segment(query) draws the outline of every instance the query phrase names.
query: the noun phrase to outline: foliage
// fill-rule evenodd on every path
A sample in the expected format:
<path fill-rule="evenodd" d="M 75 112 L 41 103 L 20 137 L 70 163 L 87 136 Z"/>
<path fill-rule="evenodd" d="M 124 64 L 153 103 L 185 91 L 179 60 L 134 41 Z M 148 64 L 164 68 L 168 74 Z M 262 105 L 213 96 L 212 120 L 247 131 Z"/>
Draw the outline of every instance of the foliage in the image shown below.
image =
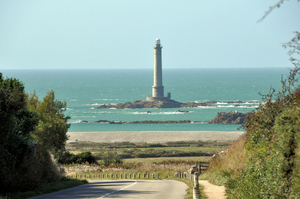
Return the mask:
<path fill-rule="evenodd" d="M 80 164 L 87 162 L 90 164 L 97 163 L 96 159 L 92 154 L 91 152 L 87 151 L 88 152 L 83 152 L 79 154 L 76 155 L 69 152 L 65 152 L 61 155 L 58 157 L 57 162 L 61 164 L 71 164 L 75 163 Z"/>
<path fill-rule="evenodd" d="M 50 149 L 52 151 L 64 150 L 64 145 L 67 138 L 66 131 L 69 126 L 66 122 L 68 118 L 63 116 L 61 109 L 65 107 L 65 103 L 54 100 L 54 91 L 48 93 L 43 102 L 39 102 L 36 95 L 27 96 L 24 91 L 24 86 L 19 80 L 12 78 L 4 79 L 0 72 L 0 188 L 0 194 L 21 191 L 27 191 L 49 183 L 59 181 L 61 178 L 57 173 L 53 166 L 49 153 Z"/>
<path fill-rule="evenodd" d="M 123 162 L 119 155 L 115 153 L 109 152 L 102 157 L 103 163 L 103 165 L 107 167 L 108 166 L 111 164 L 121 164 Z"/>
<path fill-rule="evenodd" d="M 28 158 L 32 155 L 33 147 L 30 135 L 30 133 L 34 128 L 37 122 L 36 114 L 28 109 L 26 103 L 26 97 L 23 84 L 19 80 L 12 78 L 4 79 L 0 72 L 0 184 L 1 190 L 0 192 L 10 190 L 20 186 L 19 182 L 15 182 L 14 173 L 22 169 L 25 163 L 26 158 Z"/>
<path fill-rule="evenodd" d="M 287 80 L 282 81 L 283 89 L 275 95 L 273 91 L 263 97 L 265 104 L 256 112 L 248 116 L 248 121 L 244 126 L 247 131 L 247 138 L 245 142 L 245 148 L 249 155 L 246 168 L 238 175 L 234 175 L 226 182 L 228 198 L 295 198 L 300 197 L 299 178 L 297 171 L 299 171 L 300 157 L 297 153 L 300 148 L 299 142 L 300 130 L 300 89 L 292 90 L 297 79 L 296 76 L 300 69 L 296 67 L 291 71 Z M 271 100 L 276 96 L 275 101 Z"/>
<path fill-rule="evenodd" d="M 64 116 L 63 112 L 66 108 L 66 102 L 59 101 L 55 99 L 54 91 L 49 91 L 45 97 L 44 97 L 42 102 L 38 101 L 38 97 L 35 92 L 28 96 L 28 104 L 31 110 L 37 112 L 39 120 L 38 125 L 32 133 L 32 136 L 36 142 L 41 144 L 46 149 L 54 153 L 58 153 L 58 152 L 62 153 L 65 149 L 65 144 L 68 138 L 66 133 L 71 124 L 66 123 L 69 117 Z"/>

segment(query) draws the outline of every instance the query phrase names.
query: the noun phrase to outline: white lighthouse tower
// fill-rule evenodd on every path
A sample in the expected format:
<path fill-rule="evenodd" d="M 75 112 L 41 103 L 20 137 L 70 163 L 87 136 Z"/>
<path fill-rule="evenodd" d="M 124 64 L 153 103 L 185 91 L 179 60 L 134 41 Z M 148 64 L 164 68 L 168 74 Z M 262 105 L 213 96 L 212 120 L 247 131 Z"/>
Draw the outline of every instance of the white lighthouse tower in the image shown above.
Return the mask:
<path fill-rule="evenodd" d="M 171 95 L 169 92 L 167 97 L 164 97 L 164 87 L 162 83 L 162 47 L 160 43 L 160 39 L 157 38 L 156 41 L 154 48 L 154 83 L 152 87 L 152 97 L 147 97 L 146 101 L 165 100 L 170 100 Z"/>

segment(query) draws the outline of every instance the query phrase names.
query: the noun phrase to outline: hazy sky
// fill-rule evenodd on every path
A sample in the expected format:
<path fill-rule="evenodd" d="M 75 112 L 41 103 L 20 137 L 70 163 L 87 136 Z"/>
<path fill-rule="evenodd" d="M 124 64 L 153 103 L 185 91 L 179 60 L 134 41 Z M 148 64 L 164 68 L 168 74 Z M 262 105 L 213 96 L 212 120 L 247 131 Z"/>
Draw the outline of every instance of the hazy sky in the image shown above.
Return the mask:
<path fill-rule="evenodd" d="M 84 69 L 153 68 L 153 48 L 156 38 L 160 38 L 163 46 L 163 68 L 214 68 L 293 67 L 288 58 L 287 51 L 281 47 L 281 43 L 288 42 L 294 35 L 293 31 L 300 31 L 300 4 L 293 0 L 284 3 L 281 8 L 273 11 L 263 22 L 257 23 L 267 9 L 279 0 L 183 0 L 185 1 L 173 0 L 73 0 L 0 0 L 0 69 Z"/>

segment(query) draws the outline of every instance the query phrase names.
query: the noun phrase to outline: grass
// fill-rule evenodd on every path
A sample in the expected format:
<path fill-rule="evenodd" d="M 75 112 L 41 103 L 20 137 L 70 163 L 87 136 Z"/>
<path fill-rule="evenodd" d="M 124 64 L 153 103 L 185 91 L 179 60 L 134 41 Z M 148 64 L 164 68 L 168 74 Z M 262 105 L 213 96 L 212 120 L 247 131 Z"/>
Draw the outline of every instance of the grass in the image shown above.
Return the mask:
<path fill-rule="evenodd" d="M 197 156 L 195 157 L 168 157 L 150 158 L 139 158 L 123 159 L 124 163 L 145 163 L 160 162 L 170 160 L 183 160 L 187 161 L 189 160 L 198 161 L 202 161 L 207 162 L 211 160 L 211 156 Z"/>
<path fill-rule="evenodd" d="M 217 153 L 215 157 L 211 160 L 210 166 L 207 172 L 203 175 L 201 175 L 199 179 L 205 180 L 209 180 L 210 183 L 222 186 L 226 183 L 230 176 L 234 174 L 238 174 L 239 172 L 245 168 L 246 155 L 244 151 L 244 144 L 246 137 L 244 136 L 237 140 L 238 141 L 233 142 L 229 148 L 229 150 L 221 154 L 222 153 Z"/>
<path fill-rule="evenodd" d="M 69 143 L 65 146 L 70 152 L 76 154 L 80 153 L 84 151 L 90 151 L 99 160 L 103 158 L 108 152 L 112 152 L 117 154 L 124 158 L 142 158 L 165 157 L 188 157 L 211 156 L 217 151 L 223 150 L 227 148 L 228 144 L 227 142 L 223 143 L 211 142 L 203 142 L 199 141 L 197 142 L 172 142 L 161 144 L 134 143 L 129 143 L 125 142 L 119 143 L 105 143 L 83 142 L 75 142 Z"/>
<path fill-rule="evenodd" d="M 49 184 L 35 189 L 31 191 L 23 192 L 9 193 L 3 196 L 0 195 L 0 199 L 21 199 L 25 198 L 32 197 L 49 193 L 61 190 L 70 188 L 84 184 L 88 183 L 89 182 L 85 180 L 68 179 L 54 183 Z"/>

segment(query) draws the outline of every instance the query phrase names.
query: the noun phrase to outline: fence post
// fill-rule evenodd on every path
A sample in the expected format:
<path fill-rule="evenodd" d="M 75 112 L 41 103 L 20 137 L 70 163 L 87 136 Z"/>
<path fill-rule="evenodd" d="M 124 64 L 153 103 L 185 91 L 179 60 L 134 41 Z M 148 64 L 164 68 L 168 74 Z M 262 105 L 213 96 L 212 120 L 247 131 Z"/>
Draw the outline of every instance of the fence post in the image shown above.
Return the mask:
<path fill-rule="evenodd" d="M 201 174 L 202 173 L 201 168 L 201 160 L 199 163 L 199 174 Z"/>
<path fill-rule="evenodd" d="M 159 179 L 159 173 L 157 173 L 157 179 Z"/>
<path fill-rule="evenodd" d="M 135 174 L 133 174 L 133 179 L 135 179 Z"/>
<path fill-rule="evenodd" d="M 127 179 L 127 174 L 124 174 L 124 178 Z"/>
<path fill-rule="evenodd" d="M 138 177 L 140 180 L 140 174 L 139 172 Z"/>
<path fill-rule="evenodd" d="M 120 176 L 121 180 L 123 178 L 123 174 L 121 172 Z"/>
<path fill-rule="evenodd" d="M 147 175 L 147 178 L 151 177 L 150 176 L 149 172 Z"/>

